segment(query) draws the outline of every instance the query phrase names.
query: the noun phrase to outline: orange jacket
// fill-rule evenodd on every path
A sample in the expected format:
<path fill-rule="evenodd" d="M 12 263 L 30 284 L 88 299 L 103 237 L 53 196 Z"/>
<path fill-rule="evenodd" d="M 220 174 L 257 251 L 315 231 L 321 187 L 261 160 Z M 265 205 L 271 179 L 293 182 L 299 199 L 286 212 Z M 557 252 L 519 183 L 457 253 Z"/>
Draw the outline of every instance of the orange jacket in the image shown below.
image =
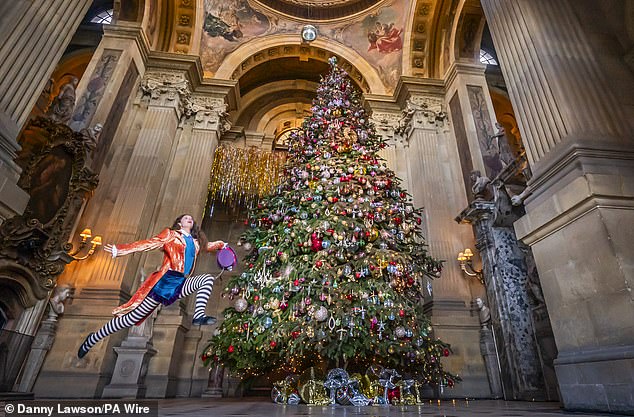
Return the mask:
<path fill-rule="evenodd" d="M 122 256 L 132 253 L 152 250 L 162 248 L 164 255 L 163 261 L 161 267 L 155 272 L 148 276 L 128 302 L 114 309 L 112 314 L 120 316 L 125 314 L 137 307 L 145 298 L 156 284 L 168 270 L 180 272 L 184 272 L 184 263 L 186 243 L 184 238 L 180 232 L 167 228 L 155 236 L 146 240 L 142 240 L 128 244 L 116 245 L 116 256 Z M 222 241 L 208 242 L 206 250 L 211 251 L 222 248 L 224 244 Z M 194 239 L 196 254 L 197 255 L 200 248 L 198 240 Z M 195 267 L 196 257 L 192 266 L 192 273 Z"/>

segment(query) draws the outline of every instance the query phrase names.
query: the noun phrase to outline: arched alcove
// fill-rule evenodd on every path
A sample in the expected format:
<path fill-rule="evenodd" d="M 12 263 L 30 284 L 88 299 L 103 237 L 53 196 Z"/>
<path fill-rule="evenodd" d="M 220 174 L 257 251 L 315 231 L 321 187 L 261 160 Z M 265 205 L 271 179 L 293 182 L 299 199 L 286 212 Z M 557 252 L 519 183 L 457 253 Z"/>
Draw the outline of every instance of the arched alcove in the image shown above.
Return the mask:
<path fill-rule="evenodd" d="M 317 39 L 309 45 L 301 44 L 299 37 L 295 35 L 275 35 L 260 39 L 254 39 L 244 43 L 231 53 L 225 57 L 215 74 L 206 74 L 204 75 L 222 79 L 239 79 L 253 68 L 267 61 L 285 58 L 293 58 L 303 61 L 311 60 L 318 62 L 327 63 L 329 58 L 333 56 L 337 57 L 339 65 L 349 73 L 351 77 L 363 92 L 375 94 L 386 94 L 386 89 L 377 72 L 365 59 L 352 49 L 331 40 L 325 40 Z"/>

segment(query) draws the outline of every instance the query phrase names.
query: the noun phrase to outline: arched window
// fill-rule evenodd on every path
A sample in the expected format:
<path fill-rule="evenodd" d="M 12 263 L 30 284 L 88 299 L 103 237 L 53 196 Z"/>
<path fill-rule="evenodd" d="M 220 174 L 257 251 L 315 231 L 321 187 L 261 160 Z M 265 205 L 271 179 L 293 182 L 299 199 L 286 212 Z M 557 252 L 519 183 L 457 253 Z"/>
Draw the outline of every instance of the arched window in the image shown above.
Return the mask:
<path fill-rule="evenodd" d="M 480 62 L 484 64 L 491 65 L 498 65 L 498 63 L 496 59 L 489 53 L 484 50 L 480 49 Z"/>
<path fill-rule="evenodd" d="M 109 9 L 101 12 L 94 17 L 90 20 L 91 23 L 104 24 L 110 24 L 112 23 L 113 13 L 113 9 Z"/>

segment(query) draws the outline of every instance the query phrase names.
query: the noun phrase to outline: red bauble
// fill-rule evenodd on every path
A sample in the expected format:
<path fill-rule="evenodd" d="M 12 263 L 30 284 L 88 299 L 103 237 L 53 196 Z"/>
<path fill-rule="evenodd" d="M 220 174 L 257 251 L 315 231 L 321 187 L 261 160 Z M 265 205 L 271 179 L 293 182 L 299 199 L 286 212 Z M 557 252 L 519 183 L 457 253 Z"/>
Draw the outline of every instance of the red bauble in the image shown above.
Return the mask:
<path fill-rule="evenodd" d="M 201 358 L 204 362 L 205 361 L 208 359 L 208 356 L 205 354 L 202 354 Z"/>
<path fill-rule="evenodd" d="M 273 348 L 274 348 L 278 345 L 277 344 L 275 341 L 271 341 L 270 343 L 270 347 Z"/>
<path fill-rule="evenodd" d="M 297 339 L 297 338 L 300 334 L 300 332 L 298 331 L 294 331 L 290 333 L 292 334 L 291 335 L 293 339 Z"/>
<path fill-rule="evenodd" d="M 447 357 L 451 354 L 450 353 L 449 349 L 445 348 L 443 351 L 443 355 L 446 357 Z"/>
<path fill-rule="evenodd" d="M 230 353 L 233 353 L 234 351 L 234 346 L 232 345 L 230 345 L 227 350 L 229 354 Z"/>
<path fill-rule="evenodd" d="M 315 266 L 319 268 L 321 268 L 323 264 L 324 263 L 320 260 L 318 260 L 315 262 Z"/>
<path fill-rule="evenodd" d="M 394 399 L 400 399 L 400 388 L 396 387 L 398 388 L 390 389 L 388 389 L 388 399 L 391 403 Z"/>
<path fill-rule="evenodd" d="M 255 302 L 256 300 L 256 302 L 260 299 L 259 295 L 255 295 L 253 298 Z"/>
<path fill-rule="evenodd" d="M 400 317 L 404 317 L 405 315 L 405 311 L 402 309 L 399 310 L 399 315 Z"/>

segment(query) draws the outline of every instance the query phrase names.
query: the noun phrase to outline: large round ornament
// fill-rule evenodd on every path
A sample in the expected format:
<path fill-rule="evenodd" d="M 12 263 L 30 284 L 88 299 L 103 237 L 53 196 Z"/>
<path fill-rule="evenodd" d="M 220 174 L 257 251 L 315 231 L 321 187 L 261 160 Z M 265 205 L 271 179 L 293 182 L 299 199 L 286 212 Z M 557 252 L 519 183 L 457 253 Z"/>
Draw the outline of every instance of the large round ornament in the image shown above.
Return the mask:
<path fill-rule="evenodd" d="M 328 317 L 328 311 L 324 306 L 320 306 L 319 309 L 316 310 L 314 316 L 317 321 L 321 322 L 325 321 Z"/>
<path fill-rule="evenodd" d="M 247 309 L 248 305 L 248 304 L 247 300 L 243 298 L 240 298 L 236 300 L 234 306 L 235 310 L 239 312 L 243 312 Z"/>

